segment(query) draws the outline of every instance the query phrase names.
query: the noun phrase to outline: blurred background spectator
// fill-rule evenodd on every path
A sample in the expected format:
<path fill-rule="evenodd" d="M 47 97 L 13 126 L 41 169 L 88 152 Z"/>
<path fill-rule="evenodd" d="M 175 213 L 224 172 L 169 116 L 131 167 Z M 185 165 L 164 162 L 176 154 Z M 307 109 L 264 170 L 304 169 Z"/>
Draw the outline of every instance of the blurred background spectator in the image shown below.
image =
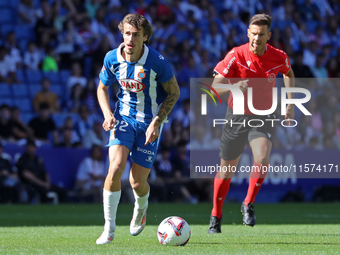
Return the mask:
<path fill-rule="evenodd" d="M 85 158 L 79 166 L 76 178 L 76 183 L 75 188 L 81 195 L 85 196 L 89 195 L 93 196 L 93 201 L 98 203 L 102 201 L 102 197 L 104 181 L 106 174 L 107 170 L 104 163 L 103 158 L 103 154 L 102 147 L 97 145 L 92 145 L 91 150 L 90 157 Z"/>
<path fill-rule="evenodd" d="M 67 198 L 66 190 L 51 183 L 49 175 L 44 166 L 43 159 L 36 155 L 36 145 L 34 141 L 28 140 L 26 144 L 25 151 L 23 155 L 18 159 L 16 166 L 18 170 L 18 174 L 20 179 L 25 186 L 27 191 L 28 197 L 30 203 L 39 202 L 45 203 L 50 201 L 50 199 L 54 197 L 55 192 L 58 196 L 58 202 L 66 202 Z"/>
<path fill-rule="evenodd" d="M 54 93 L 55 92 L 50 91 L 50 81 L 48 78 L 44 78 L 41 83 L 41 89 L 35 96 L 33 100 L 33 106 L 35 111 L 39 113 L 39 108 L 40 104 L 45 103 L 48 105 L 49 109 L 52 113 L 60 111 L 59 100 L 58 96 Z"/>
<path fill-rule="evenodd" d="M 13 170 L 12 164 L 11 163 L 11 159 L 12 159 L 9 154 L 5 153 L 3 153 L 3 146 L 0 142 L 0 195 L 1 193 L 0 199 L 0 203 L 15 203 L 24 202 L 24 198 L 22 196 L 23 192 L 22 191 L 22 186 L 19 180 L 17 175 Z"/>

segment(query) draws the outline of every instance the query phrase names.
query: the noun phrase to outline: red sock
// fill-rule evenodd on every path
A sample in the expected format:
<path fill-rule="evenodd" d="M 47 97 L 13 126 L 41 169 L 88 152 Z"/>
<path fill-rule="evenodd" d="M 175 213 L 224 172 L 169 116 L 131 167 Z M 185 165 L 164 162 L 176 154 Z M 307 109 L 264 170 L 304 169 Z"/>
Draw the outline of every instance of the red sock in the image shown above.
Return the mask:
<path fill-rule="evenodd" d="M 248 203 L 253 203 L 255 202 L 255 198 L 258 193 L 267 174 L 267 171 L 263 173 L 261 171 L 264 166 L 268 171 L 268 168 L 269 164 L 265 165 L 257 164 L 255 161 L 253 165 L 253 166 L 260 170 L 260 172 L 256 171 L 257 172 L 251 172 L 250 176 L 249 177 L 249 183 L 247 195 L 244 201 L 244 205 L 248 205 Z"/>
<path fill-rule="evenodd" d="M 214 182 L 214 187 L 213 204 L 213 208 L 211 214 L 213 216 L 217 216 L 215 217 L 221 218 L 222 214 L 222 209 L 224 201 L 229 189 L 231 179 L 226 180 L 220 179 L 222 178 L 215 177 Z"/>

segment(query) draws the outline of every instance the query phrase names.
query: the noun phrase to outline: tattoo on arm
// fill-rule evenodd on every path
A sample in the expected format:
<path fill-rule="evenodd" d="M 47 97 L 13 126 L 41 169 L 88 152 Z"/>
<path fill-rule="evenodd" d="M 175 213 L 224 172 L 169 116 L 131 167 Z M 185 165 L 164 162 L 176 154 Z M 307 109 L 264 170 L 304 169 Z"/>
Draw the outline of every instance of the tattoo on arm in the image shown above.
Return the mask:
<path fill-rule="evenodd" d="M 164 89 L 168 94 L 163 103 L 157 115 L 159 117 L 157 120 L 157 124 L 161 124 L 166 117 L 170 112 L 177 101 L 179 97 L 180 93 L 179 87 L 176 79 L 174 75 L 168 82 L 162 83 L 161 83 Z"/>

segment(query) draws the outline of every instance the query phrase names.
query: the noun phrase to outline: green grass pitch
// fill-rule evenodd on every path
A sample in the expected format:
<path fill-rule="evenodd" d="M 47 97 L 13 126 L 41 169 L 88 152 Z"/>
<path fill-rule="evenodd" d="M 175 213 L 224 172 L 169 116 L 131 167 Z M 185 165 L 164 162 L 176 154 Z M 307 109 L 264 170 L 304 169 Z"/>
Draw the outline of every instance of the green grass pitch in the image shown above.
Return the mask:
<path fill-rule="evenodd" d="M 153 204 L 148 207 L 147 226 L 139 236 L 134 237 L 129 234 L 129 224 L 132 214 L 133 205 L 121 204 L 118 209 L 116 236 L 113 242 L 108 245 L 96 245 L 95 241 L 101 233 L 103 228 L 103 218 L 102 205 L 77 205 L 48 205 L 28 206 L 22 205 L 0 206 L 0 254 L 161 254 L 340 254 L 340 204 L 256 204 L 257 225 L 253 228 L 243 226 L 239 204 L 224 204 L 224 218 L 222 228 L 222 234 L 208 235 L 207 231 L 211 208 L 211 204 L 190 205 L 186 204 Z M 191 239 L 185 247 L 167 247 L 158 243 L 156 232 L 159 223 L 168 216 L 179 216 L 183 218 L 189 223 L 192 232 Z"/>

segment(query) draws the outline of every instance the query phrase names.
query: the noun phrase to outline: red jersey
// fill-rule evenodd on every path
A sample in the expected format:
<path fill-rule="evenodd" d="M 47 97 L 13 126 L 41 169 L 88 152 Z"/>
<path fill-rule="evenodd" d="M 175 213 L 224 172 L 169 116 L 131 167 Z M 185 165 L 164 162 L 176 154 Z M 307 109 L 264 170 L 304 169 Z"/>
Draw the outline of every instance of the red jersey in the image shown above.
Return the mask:
<path fill-rule="evenodd" d="M 275 85 L 276 77 L 278 73 L 287 74 L 291 67 L 289 59 L 286 53 L 267 44 L 266 45 L 266 51 L 262 56 L 258 56 L 252 53 L 249 47 L 249 43 L 234 48 L 228 53 L 224 59 L 217 64 L 214 70 L 219 74 L 230 80 L 231 83 L 235 83 L 240 80 L 249 79 L 248 86 L 253 88 L 253 105 L 256 110 L 267 110 L 271 108 L 272 104 L 272 96 L 273 94 L 272 89 Z M 246 115 L 253 115 L 248 108 L 248 91 L 244 92 L 245 105 L 244 107 Z M 233 108 L 233 97 L 231 92 L 228 101 L 229 107 Z M 261 79 L 251 79 L 253 78 L 263 78 Z"/>

